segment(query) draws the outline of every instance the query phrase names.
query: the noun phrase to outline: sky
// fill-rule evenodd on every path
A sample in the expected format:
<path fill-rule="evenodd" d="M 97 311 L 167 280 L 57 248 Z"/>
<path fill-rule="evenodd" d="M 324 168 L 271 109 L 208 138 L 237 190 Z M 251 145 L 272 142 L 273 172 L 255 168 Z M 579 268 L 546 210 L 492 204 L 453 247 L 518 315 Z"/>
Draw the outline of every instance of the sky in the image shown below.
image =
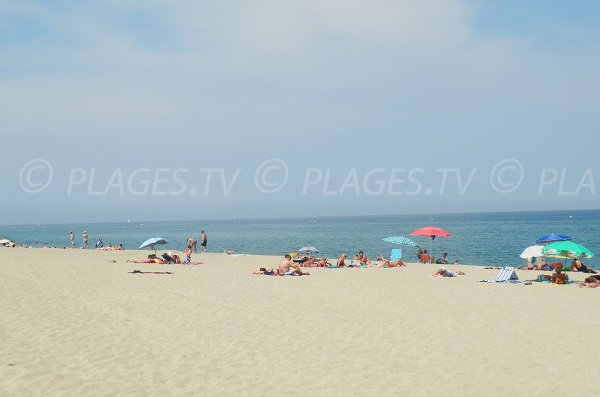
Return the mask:
<path fill-rule="evenodd" d="M 599 160 L 600 94 L 600 3 L 556 1 L 398 0 L 276 0 L 204 2 L 150 0 L 143 2 L 106 0 L 94 2 L 44 1 L 5 1 L 0 4 L 0 124 L 4 181 L 0 201 L 0 224 L 93 222 L 135 220 L 181 220 L 580 209 L 597 209 L 600 190 Z"/>

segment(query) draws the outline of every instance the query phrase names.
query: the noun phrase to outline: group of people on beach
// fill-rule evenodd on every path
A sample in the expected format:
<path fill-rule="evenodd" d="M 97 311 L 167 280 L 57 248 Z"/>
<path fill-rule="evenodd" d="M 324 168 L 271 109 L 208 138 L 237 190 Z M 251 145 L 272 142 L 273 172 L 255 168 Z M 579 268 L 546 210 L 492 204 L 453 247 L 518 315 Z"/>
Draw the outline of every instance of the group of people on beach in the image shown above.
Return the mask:
<path fill-rule="evenodd" d="M 342 268 L 374 267 L 381 268 L 406 267 L 403 261 L 399 258 L 392 261 L 389 259 L 378 256 L 374 264 L 368 258 L 362 250 L 355 255 L 351 261 L 347 262 L 347 254 L 344 253 L 339 256 L 335 264 L 330 263 L 326 258 L 319 258 L 305 257 L 297 260 L 293 260 L 291 255 L 289 254 L 284 257 L 276 268 L 270 267 L 262 267 L 254 271 L 253 274 L 276 275 L 309 275 L 309 272 L 305 272 L 300 268 L 315 267 Z"/>
<path fill-rule="evenodd" d="M 329 262 L 327 258 L 322 258 L 304 257 L 293 261 L 300 264 L 301 267 L 318 267 L 341 268 L 348 267 L 346 268 L 369 267 L 402 267 L 406 266 L 403 261 L 399 258 L 393 260 L 379 256 L 376 259 L 374 263 L 367 257 L 365 253 L 361 249 L 353 258 L 347 262 L 348 258 L 347 254 L 343 253 L 338 257 L 335 264 Z"/>
<path fill-rule="evenodd" d="M 595 274 L 597 271 L 588 267 L 578 258 L 574 258 L 569 266 L 565 267 L 562 263 L 558 262 L 548 263 L 543 256 L 538 264 L 537 261 L 530 261 L 526 267 L 522 267 L 521 270 L 541 270 L 550 271 L 555 269 L 557 265 L 561 265 L 562 269 L 574 272 L 589 273 Z"/>
<path fill-rule="evenodd" d="M 95 244 L 94 248 L 98 250 L 124 250 L 123 244 L 116 244 L 114 245 L 110 242 L 105 245 L 105 244 L 101 236 Z M 77 249 L 77 246 L 75 242 L 75 235 L 73 231 L 69 231 L 69 245 L 63 248 L 68 249 Z M 89 249 L 89 236 L 88 232 L 84 230 L 82 234 L 82 242 L 81 249 Z"/>

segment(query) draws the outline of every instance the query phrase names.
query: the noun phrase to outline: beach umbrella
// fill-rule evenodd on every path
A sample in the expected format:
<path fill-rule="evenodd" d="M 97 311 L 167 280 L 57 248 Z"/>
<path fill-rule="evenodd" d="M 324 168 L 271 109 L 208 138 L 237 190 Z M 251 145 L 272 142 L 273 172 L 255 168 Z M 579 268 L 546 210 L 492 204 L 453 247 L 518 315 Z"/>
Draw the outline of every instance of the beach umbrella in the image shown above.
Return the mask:
<path fill-rule="evenodd" d="M 384 238 L 383 237 L 383 242 L 384 241 L 396 244 L 403 245 L 411 247 L 418 247 L 418 244 L 412 240 L 406 237 L 402 236 L 392 236 Z"/>
<path fill-rule="evenodd" d="M 536 257 L 540 257 L 544 255 L 543 252 L 544 246 L 538 245 L 534 245 L 526 248 L 525 249 L 520 255 L 521 258 L 526 259 Z"/>
<path fill-rule="evenodd" d="M 429 252 L 430 254 L 430 258 L 432 258 L 431 254 L 431 250 L 432 242 L 436 237 L 450 237 L 451 234 L 444 230 L 438 227 L 432 226 L 428 226 L 415 230 L 409 234 L 414 235 L 428 236 L 431 238 L 430 243 L 430 248 Z"/>
<path fill-rule="evenodd" d="M 566 235 L 554 234 L 548 234 L 550 235 L 545 235 L 540 237 L 534 241 L 534 244 L 545 244 L 560 241 L 566 241 L 571 240 L 571 237 Z"/>
<path fill-rule="evenodd" d="M 0 241 L 0 245 L 6 245 L 11 243 L 13 242 L 7 239 L 3 239 L 1 240 Z"/>
<path fill-rule="evenodd" d="M 168 243 L 165 239 L 158 237 L 154 237 L 156 238 L 151 238 L 142 243 L 139 248 L 140 250 L 143 249 L 148 248 L 153 250 L 157 250 L 155 248 L 156 245 L 163 245 Z"/>
<path fill-rule="evenodd" d="M 544 255 L 555 257 L 566 258 L 590 258 L 594 256 L 593 252 L 581 245 L 570 241 L 559 241 L 550 244 L 544 247 L 543 251 Z"/>
<path fill-rule="evenodd" d="M 314 253 L 319 253 L 319 252 L 315 247 L 311 246 L 308 246 L 298 249 L 298 251 L 300 254 L 309 256 Z"/>

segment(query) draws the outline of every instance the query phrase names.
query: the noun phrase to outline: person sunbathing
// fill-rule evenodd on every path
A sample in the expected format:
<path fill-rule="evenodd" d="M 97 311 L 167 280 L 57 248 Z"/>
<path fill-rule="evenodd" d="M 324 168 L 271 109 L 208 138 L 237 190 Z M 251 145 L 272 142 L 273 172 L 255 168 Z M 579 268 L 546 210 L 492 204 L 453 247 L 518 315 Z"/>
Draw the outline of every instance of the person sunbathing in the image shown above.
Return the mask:
<path fill-rule="evenodd" d="M 401 267 L 405 267 L 406 265 L 399 258 L 394 261 L 391 261 L 387 259 L 382 259 L 377 261 L 377 263 L 376 267 L 379 268 L 386 268 Z"/>
<path fill-rule="evenodd" d="M 148 255 L 147 259 L 141 260 L 128 260 L 125 262 L 136 263 L 148 263 L 163 264 L 167 264 L 167 261 L 163 259 L 159 258 L 154 254 L 149 254 L 151 255 Z"/>
<path fill-rule="evenodd" d="M 261 267 L 257 270 L 254 271 L 253 274 L 270 275 L 279 275 L 277 269 Z"/>
<path fill-rule="evenodd" d="M 338 257 L 337 262 L 337 267 L 345 267 L 346 265 L 345 260 L 347 256 L 346 254 L 342 254 Z"/>
<path fill-rule="evenodd" d="M 278 273 L 281 275 L 310 275 L 306 272 L 302 272 L 299 264 L 295 263 L 291 260 L 291 257 L 288 253 L 281 261 L 278 267 Z"/>
<path fill-rule="evenodd" d="M 429 255 L 427 250 L 424 250 L 422 254 L 420 255 L 419 260 L 420 263 L 434 263 L 435 261 L 433 257 Z"/>
<path fill-rule="evenodd" d="M 555 284 L 567 284 L 568 280 L 568 276 L 567 274 L 563 272 L 563 265 L 559 263 L 557 263 L 554 267 L 554 271 L 555 272 L 550 275 L 550 281 Z"/>
<path fill-rule="evenodd" d="M 362 266 L 368 266 L 372 263 L 371 262 L 367 257 L 362 250 L 357 254 L 358 255 L 354 258 L 359 261 Z"/>
<path fill-rule="evenodd" d="M 435 271 L 432 275 L 433 276 L 452 277 L 456 277 L 460 275 L 464 275 L 465 273 L 461 271 L 454 272 L 449 270 L 444 267 L 441 267 Z"/>
<path fill-rule="evenodd" d="M 328 263 L 327 258 L 320 258 L 316 266 L 321 267 L 327 267 L 332 266 L 330 265 L 332 264 Z"/>
<path fill-rule="evenodd" d="M 572 260 L 572 264 L 570 270 L 576 272 L 593 273 L 597 273 L 596 271 L 587 267 L 580 259 L 576 258 Z"/>
<path fill-rule="evenodd" d="M 584 280 L 580 285 L 580 287 L 596 288 L 600 288 L 600 275 L 594 275 L 586 278 Z"/>
<path fill-rule="evenodd" d="M 302 267 L 317 267 L 316 259 L 314 258 L 310 258 L 301 263 Z"/>

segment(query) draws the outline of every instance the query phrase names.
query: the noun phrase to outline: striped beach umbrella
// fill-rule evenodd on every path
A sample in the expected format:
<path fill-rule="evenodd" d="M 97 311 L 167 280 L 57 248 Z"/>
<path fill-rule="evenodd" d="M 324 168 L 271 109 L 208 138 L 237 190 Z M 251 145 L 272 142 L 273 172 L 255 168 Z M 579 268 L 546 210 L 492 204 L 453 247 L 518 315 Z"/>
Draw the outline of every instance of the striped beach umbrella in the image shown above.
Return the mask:
<path fill-rule="evenodd" d="M 402 236 L 391 236 L 389 237 L 383 238 L 383 241 L 396 244 L 403 245 L 411 247 L 418 247 L 418 244 L 412 240 L 406 237 Z"/>
<path fill-rule="evenodd" d="M 307 246 L 299 249 L 298 250 L 299 253 L 303 255 L 307 255 L 310 256 L 310 255 L 315 253 L 319 253 L 318 249 L 312 246 Z"/>

